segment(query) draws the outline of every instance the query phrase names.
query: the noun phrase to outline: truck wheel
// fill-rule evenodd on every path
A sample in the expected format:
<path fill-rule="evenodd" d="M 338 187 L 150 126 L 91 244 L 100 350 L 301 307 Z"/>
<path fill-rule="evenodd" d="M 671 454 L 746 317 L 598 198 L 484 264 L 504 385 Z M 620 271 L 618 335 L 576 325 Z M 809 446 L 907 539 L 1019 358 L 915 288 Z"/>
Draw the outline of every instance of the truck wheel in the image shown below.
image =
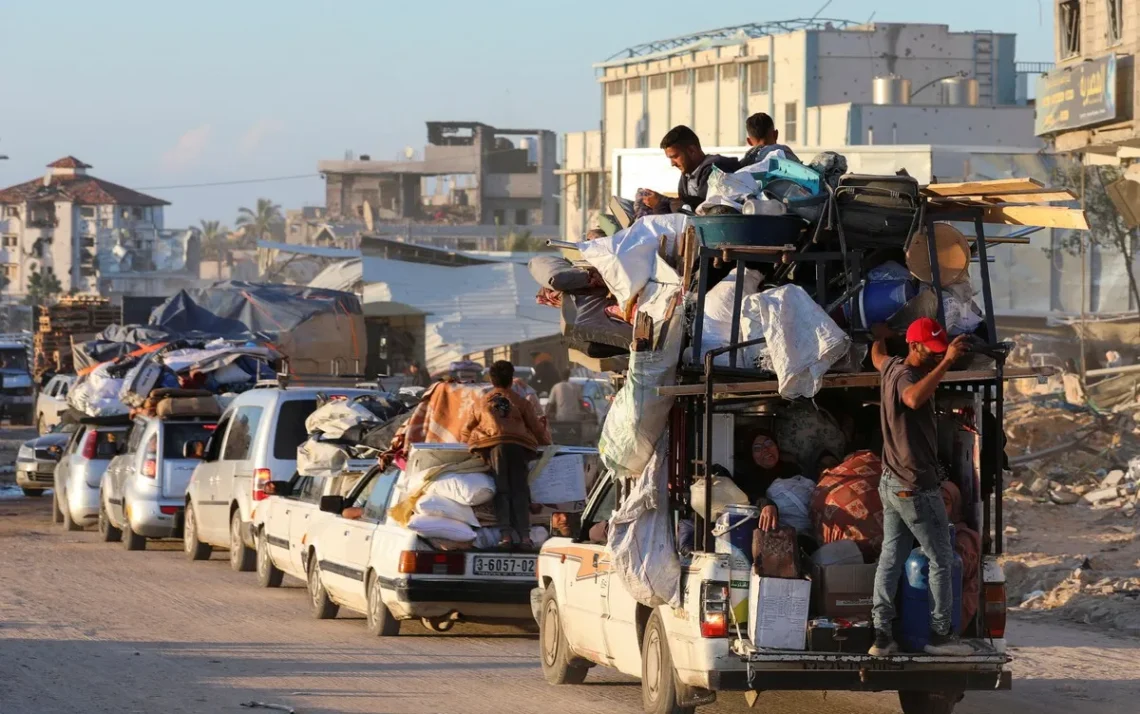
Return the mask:
<path fill-rule="evenodd" d="M 310 556 L 310 564 L 308 572 L 308 588 L 310 596 L 312 614 L 317 619 L 330 619 L 335 618 L 339 610 L 339 606 L 332 601 L 322 583 L 319 562 L 315 553 Z"/>
<path fill-rule="evenodd" d="M 52 523 L 57 524 L 64 523 L 64 519 L 60 504 L 58 489 L 53 491 L 52 519 Z"/>
<path fill-rule="evenodd" d="M 539 634 L 541 649 L 542 670 L 545 678 L 551 685 L 581 684 L 587 676 L 588 667 L 580 664 L 578 659 L 573 656 L 563 629 L 554 587 L 550 586 L 544 592 L 540 611 Z"/>
<path fill-rule="evenodd" d="M 258 584 L 264 588 L 276 588 L 281 586 L 284 574 L 273 562 L 268 549 L 268 542 L 263 531 L 257 539 L 257 568 Z"/>
<path fill-rule="evenodd" d="M 231 516 L 229 552 L 231 568 L 238 572 L 249 572 L 256 569 L 256 552 L 244 544 L 241 534 L 241 517 L 240 510 L 235 510 Z"/>
<path fill-rule="evenodd" d="M 370 634 L 382 637 L 397 636 L 400 632 L 400 622 L 391 613 L 383 601 L 379 576 L 373 573 L 369 587 L 368 594 L 367 629 Z"/>
<path fill-rule="evenodd" d="M 106 511 L 106 507 L 101 494 L 100 499 L 100 508 L 98 516 L 98 529 L 103 541 L 108 543 L 121 541 L 122 533 L 118 528 L 113 526 Z"/>
<path fill-rule="evenodd" d="M 122 531 L 124 547 L 128 551 L 141 551 L 146 549 L 146 538 L 143 536 L 133 531 L 129 519 L 127 516 L 128 510 L 124 505 L 124 522 Z"/>
<path fill-rule="evenodd" d="M 912 691 L 898 691 L 898 697 L 903 714 L 952 714 L 956 705 L 965 695 L 960 692 L 934 692 Z"/>
<path fill-rule="evenodd" d="M 21 487 L 22 492 L 25 497 L 39 497 L 43 495 L 44 491 L 43 489 L 30 488 L 26 487 Z"/>
<path fill-rule="evenodd" d="M 196 521 L 196 515 L 192 504 L 188 502 L 185 511 L 183 533 L 184 551 L 189 560 L 198 561 L 209 559 L 213 549 L 210 545 L 200 541 Z"/>
<path fill-rule="evenodd" d="M 642 647 L 642 684 L 643 708 L 646 714 L 693 714 L 695 707 L 684 707 L 679 704 L 683 687 L 678 681 L 673 666 L 667 640 L 667 634 L 659 613 L 655 611 L 650 618 L 645 632 Z"/>

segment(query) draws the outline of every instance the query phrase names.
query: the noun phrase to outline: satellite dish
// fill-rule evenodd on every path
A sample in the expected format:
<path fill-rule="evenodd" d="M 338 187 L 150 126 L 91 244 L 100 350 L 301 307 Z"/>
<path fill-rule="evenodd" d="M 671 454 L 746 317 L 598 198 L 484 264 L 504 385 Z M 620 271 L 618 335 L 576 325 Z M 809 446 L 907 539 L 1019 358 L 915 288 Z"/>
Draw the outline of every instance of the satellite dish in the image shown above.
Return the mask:
<path fill-rule="evenodd" d="M 374 232 L 374 223 L 372 207 L 366 199 L 363 203 L 363 216 L 366 227 L 369 233 Z"/>
<path fill-rule="evenodd" d="M 404 149 L 404 155 L 407 160 L 412 160 L 415 156 L 415 151 L 414 147 L 410 146 L 406 146 Z"/>

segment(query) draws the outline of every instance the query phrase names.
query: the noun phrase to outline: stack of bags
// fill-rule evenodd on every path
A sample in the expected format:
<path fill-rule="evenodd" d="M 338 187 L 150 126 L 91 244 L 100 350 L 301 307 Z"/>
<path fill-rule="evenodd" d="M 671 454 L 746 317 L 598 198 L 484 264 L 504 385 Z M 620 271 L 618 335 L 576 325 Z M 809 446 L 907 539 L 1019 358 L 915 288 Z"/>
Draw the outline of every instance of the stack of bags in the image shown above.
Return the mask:
<path fill-rule="evenodd" d="M 432 543 L 435 548 L 447 550 L 470 547 L 476 540 L 481 523 L 474 509 L 490 506 L 495 494 L 495 485 L 483 461 L 464 450 L 447 450 L 421 449 L 412 452 L 397 488 L 400 492 L 389 512 L 390 517 Z"/>
<path fill-rule="evenodd" d="M 347 469 L 350 460 L 375 458 L 389 443 L 394 433 L 405 417 L 408 407 L 400 400 L 379 393 L 358 396 L 352 399 L 333 399 L 319 394 L 317 409 L 306 419 L 305 426 L 309 437 L 298 449 L 298 472 L 304 476 L 327 477 L 339 475 Z"/>

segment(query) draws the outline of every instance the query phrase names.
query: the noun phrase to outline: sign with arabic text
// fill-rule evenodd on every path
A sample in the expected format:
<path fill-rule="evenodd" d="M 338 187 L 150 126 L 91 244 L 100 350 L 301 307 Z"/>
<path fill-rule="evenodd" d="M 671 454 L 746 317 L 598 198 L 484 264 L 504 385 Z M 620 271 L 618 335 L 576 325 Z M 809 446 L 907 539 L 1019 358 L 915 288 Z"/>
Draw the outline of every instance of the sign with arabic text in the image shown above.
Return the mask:
<path fill-rule="evenodd" d="M 1117 80 L 1115 55 L 1108 55 L 1097 59 L 1055 69 L 1038 77 L 1036 87 L 1036 105 L 1035 132 L 1038 136 L 1110 121 L 1117 119 Z"/>

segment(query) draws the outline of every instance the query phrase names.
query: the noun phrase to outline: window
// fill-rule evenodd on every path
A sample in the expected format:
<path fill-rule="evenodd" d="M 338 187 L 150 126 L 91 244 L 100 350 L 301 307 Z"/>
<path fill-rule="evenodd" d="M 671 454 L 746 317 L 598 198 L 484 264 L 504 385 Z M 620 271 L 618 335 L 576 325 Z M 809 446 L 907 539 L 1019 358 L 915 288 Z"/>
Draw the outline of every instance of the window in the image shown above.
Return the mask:
<path fill-rule="evenodd" d="M 623 88 L 623 83 L 620 81 L 614 81 L 606 84 L 606 92 L 608 96 L 618 96 L 622 94 Z"/>
<path fill-rule="evenodd" d="M 756 94 L 767 93 L 769 88 L 769 60 L 765 58 L 747 65 L 748 90 L 750 94 Z"/>
<path fill-rule="evenodd" d="M 1106 0 L 1107 4 L 1108 44 L 1113 45 L 1122 41 L 1123 37 L 1123 0 Z"/>
<path fill-rule="evenodd" d="M 81 217 L 83 218 L 92 219 L 96 217 L 96 208 L 93 206 L 80 206 L 79 211 Z"/>
<path fill-rule="evenodd" d="M 678 87 L 687 86 L 689 83 L 689 73 L 686 69 L 681 71 L 676 71 L 671 73 L 672 83 L 673 87 Z"/>
<path fill-rule="evenodd" d="M 797 107 L 797 103 L 793 102 L 785 104 L 784 110 L 785 118 L 785 126 L 783 138 L 786 142 L 791 142 L 793 143 L 797 141 L 797 118 L 798 114 Z"/>
<path fill-rule="evenodd" d="M 586 534 L 591 526 L 610 519 L 617 505 L 618 487 L 614 479 L 606 477 L 606 483 L 600 486 L 604 490 L 599 499 L 594 502 L 594 508 L 590 511 L 588 517 L 582 521 L 582 537 L 585 538 Z"/>
<path fill-rule="evenodd" d="M 4 276 L 11 281 L 15 281 L 18 276 L 18 264 L 13 264 L 11 263 L 2 265 Z"/>
<path fill-rule="evenodd" d="M 216 428 L 206 447 L 205 461 L 216 461 L 220 458 L 222 445 L 226 436 L 232 415 L 223 415 Z"/>
<path fill-rule="evenodd" d="M 140 445 L 146 429 L 146 423 L 141 421 L 136 421 L 131 425 L 127 445 L 126 453 L 136 453 Z"/>
<path fill-rule="evenodd" d="M 1060 55 L 1062 59 L 1079 55 L 1081 51 L 1081 17 L 1080 0 L 1067 0 L 1058 6 L 1058 23 L 1060 34 Z"/>
<path fill-rule="evenodd" d="M 261 407 L 240 407 L 235 411 L 226 439 L 222 459 L 226 461 L 238 461 L 250 459 L 252 453 L 252 448 L 258 432 L 258 428 L 263 410 Z"/>
<path fill-rule="evenodd" d="M 301 501 L 315 504 L 319 503 L 323 493 L 324 480 L 306 476 L 301 476 L 294 486 L 293 497 Z"/>
<path fill-rule="evenodd" d="M 61 381 L 59 386 L 58 393 L 59 398 L 67 398 L 69 390 L 69 385 L 67 381 Z"/>
<path fill-rule="evenodd" d="M 515 212 L 515 225 L 528 225 L 528 213 L 526 209 L 517 209 Z"/>
<path fill-rule="evenodd" d="M 294 460 L 297 456 L 297 449 L 308 437 L 305 427 L 305 421 L 316 409 L 316 399 L 301 399 L 284 402 L 280 405 L 274 437 L 273 455 L 275 459 Z"/>
<path fill-rule="evenodd" d="M 668 85 L 668 75 L 663 73 L 650 76 L 649 79 L 649 90 L 657 90 L 666 89 Z"/>
<path fill-rule="evenodd" d="M 387 505 L 394 485 L 399 475 L 399 471 L 394 468 L 377 476 L 367 490 L 368 494 L 363 506 L 364 512 L 363 519 L 379 522 L 384 522 L 386 518 Z"/>
<path fill-rule="evenodd" d="M 163 433 L 163 457 L 167 459 L 184 459 L 184 448 L 186 444 L 193 442 L 207 443 L 212 433 L 212 425 L 200 423 L 188 423 L 184 424 L 166 424 Z"/>
<path fill-rule="evenodd" d="M 627 93 L 639 93 L 642 88 L 642 81 L 640 77 L 638 78 L 631 78 L 626 81 L 626 89 Z"/>
<path fill-rule="evenodd" d="M 722 80 L 734 80 L 738 78 L 739 74 L 739 65 L 734 63 L 721 65 L 721 76 Z"/>
<path fill-rule="evenodd" d="M 14 205 L 8 205 L 4 207 L 4 217 L 19 217 L 19 207 Z"/>
<path fill-rule="evenodd" d="M 5 248 L 14 248 L 18 246 L 18 236 L 14 235 L 4 235 L 2 238 L 2 246 Z"/>
<path fill-rule="evenodd" d="M 715 81 L 716 77 L 716 67 L 701 67 L 696 70 L 696 79 L 697 83 L 706 83 Z"/>
<path fill-rule="evenodd" d="M 505 211 L 501 209 L 495 209 L 492 214 L 493 216 L 493 224 L 496 225 L 500 225 L 500 226 L 505 224 Z"/>

